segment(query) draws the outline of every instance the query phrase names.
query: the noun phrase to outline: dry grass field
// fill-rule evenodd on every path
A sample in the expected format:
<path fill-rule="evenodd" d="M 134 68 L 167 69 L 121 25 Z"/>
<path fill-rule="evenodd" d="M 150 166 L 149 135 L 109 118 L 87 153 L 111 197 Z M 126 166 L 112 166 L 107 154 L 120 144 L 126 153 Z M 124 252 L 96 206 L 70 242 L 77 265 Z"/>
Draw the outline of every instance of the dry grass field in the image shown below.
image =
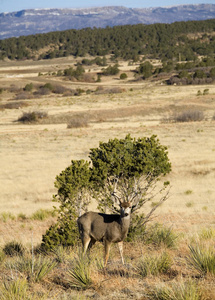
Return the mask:
<path fill-rule="evenodd" d="M 56 219 L 52 216 L 43 221 L 35 220 L 31 216 L 40 209 L 51 210 L 53 205 L 52 196 L 55 192 L 54 183 L 56 176 L 69 165 L 72 159 L 87 159 L 90 148 L 97 147 L 100 141 L 107 141 L 111 138 L 123 138 L 129 133 L 134 137 L 157 135 L 161 143 L 167 146 L 170 160 L 172 164 L 172 172 L 168 175 L 171 185 L 170 197 L 156 212 L 155 220 L 184 236 L 177 250 L 169 250 L 169 255 L 178 259 L 174 264 L 172 273 L 158 277 L 150 276 L 143 280 L 132 276 L 132 270 L 121 267 L 116 246 L 112 248 L 109 270 L 104 273 L 93 272 L 94 288 L 83 292 L 73 291 L 65 292 L 66 287 L 53 289 L 50 278 L 42 287 L 37 283 L 34 287 L 34 293 L 40 290 L 45 299 L 85 299 L 92 297 L 96 299 L 148 299 L 145 292 L 148 287 L 173 280 L 179 281 L 187 277 L 195 278 L 196 274 L 191 272 L 181 259 L 188 253 L 187 241 L 198 236 L 201 230 L 210 228 L 215 230 L 215 85 L 166 86 L 161 81 L 135 81 L 132 70 L 137 67 L 124 62 L 119 63 L 120 70 L 128 74 L 127 80 L 120 80 L 118 75 L 111 77 L 102 77 L 101 82 L 83 82 L 66 80 L 62 77 L 51 76 L 50 74 L 69 67 L 75 63 L 72 57 L 47 61 L 0 62 L 0 86 L 3 90 L 0 96 L 0 231 L 0 247 L 12 240 L 17 240 L 26 245 L 39 244 L 43 233 Z M 51 94 L 21 99 L 19 90 L 32 82 L 35 87 L 49 83 L 74 90 L 81 89 L 85 91 L 79 95 L 61 94 Z M 128 263 L 141 255 L 158 252 L 142 244 L 138 247 L 127 244 L 125 252 Z M 203 120 L 194 122 L 171 122 L 170 119 L 174 116 L 188 111 L 192 112 L 197 111 L 204 114 Z M 201 277 L 200 286 L 206 288 L 205 297 L 197 299 L 215 299 L 215 278 Z M 47 117 L 34 124 L 24 124 L 17 121 L 23 114 L 36 111 L 45 113 Z M 90 66 L 85 72 L 93 75 L 100 70 L 98 66 Z M 65 276 L 60 268 L 59 275 Z M 92 208 L 96 210 L 96 205 L 92 203 Z M 23 214 L 27 218 L 20 218 Z M 115 92 L 120 88 L 120 93 Z M 214 248 L 214 240 L 211 242 Z M 199 90 L 201 95 L 197 95 Z"/>

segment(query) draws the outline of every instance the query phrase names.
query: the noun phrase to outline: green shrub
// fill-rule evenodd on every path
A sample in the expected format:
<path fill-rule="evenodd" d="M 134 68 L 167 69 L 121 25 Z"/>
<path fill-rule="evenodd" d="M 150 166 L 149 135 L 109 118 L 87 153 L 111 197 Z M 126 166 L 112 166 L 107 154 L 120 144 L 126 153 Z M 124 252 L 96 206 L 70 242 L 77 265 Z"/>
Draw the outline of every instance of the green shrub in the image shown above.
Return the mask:
<path fill-rule="evenodd" d="M 47 89 L 51 91 L 55 90 L 54 89 L 53 85 L 51 83 L 47 83 L 43 86 L 42 87 L 42 88 Z"/>
<path fill-rule="evenodd" d="M 109 66 L 105 69 L 103 71 L 103 75 L 107 76 L 112 75 L 117 75 L 119 72 L 118 64 L 116 64 L 112 66 Z"/>
<path fill-rule="evenodd" d="M 123 80 L 127 79 L 127 77 L 128 77 L 126 73 L 122 73 L 120 76 L 120 79 Z"/>
<path fill-rule="evenodd" d="M 24 91 L 28 91 L 28 92 L 32 91 L 34 87 L 33 84 L 34 83 L 29 83 L 31 84 L 26 84 L 25 88 L 24 86 Z"/>
<path fill-rule="evenodd" d="M 50 251 L 56 248 L 56 247 L 63 246 L 65 247 L 70 246 L 74 246 L 78 243 L 79 239 L 79 235 L 78 228 L 76 223 L 76 219 L 69 219 L 65 218 L 50 227 L 43 236 L 42 239 L 41 250 L 44 251 Z"/>
<path fill-rule="evenodd" d="M 22 256 L 24 254 L 25 250 L 22 244 L 18 242 L 14 241 L 10 241 L 12 242 L 7 243 L 3 248 L 4 253 L 9 256 L 21 255 Z"/>

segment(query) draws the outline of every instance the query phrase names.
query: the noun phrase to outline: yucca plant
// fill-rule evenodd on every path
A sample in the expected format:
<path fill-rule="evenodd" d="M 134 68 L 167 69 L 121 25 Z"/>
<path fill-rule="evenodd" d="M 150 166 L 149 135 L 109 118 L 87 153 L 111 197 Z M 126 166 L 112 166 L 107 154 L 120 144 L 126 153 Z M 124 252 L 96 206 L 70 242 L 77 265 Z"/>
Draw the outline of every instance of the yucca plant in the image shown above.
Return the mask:
<path fill-rule="evenodd" d="M 30 299 L 27 294 L 28 283 L 27 282 L 25 279 L 18 279 L 10 282 L 4 281 L 0 289 L 0 299 L 3 300 L 26 300 Z"/>
<path fill-rule="evenodd" d="M 91 267 L 89 259 L 86 256 L 80 255 L 78 257 L 74 259 L 73 264 L 73 265 L 69 271 L 68 272 L 68 282 L 69 284 L 72 288 L 83 289 L 81 290 L 89 288 L 92 284 L 91 273 L 90 267 Z"/>
<path fill-rule="evenodd" d="M 199 245 L 194 246 L 190 245 L 189 247 L 190 251 L 190 255 L 187 258 L 188 263 L 197 271 L 202 275 L 205 275 L 209 273 L 213 275 L 215 275 L 215 252 L 213 248 L 211 247 L 203 248 L 203 246 L 199 246 Z"/>
<path fill-rule="evenodd" d="M 150 275 L 154 275 L 156 276 L 163 273 L 167 273 L 168 270 L 170 270 L 172 264 L 172 260 L 170 257 L 168 253 L 164 252 L 162 254 L 158 255 L 151 256 L 147 256 L 143 259 L 140 260 L 139 263 L 136 268 L 137 272 L 141 277 L 145 277 Z"/>
<path fill-rule="evenodd" d="M 158 300 L 201 300 L 202 298 L 202 293 L 200 288 L 195 281 L 190 280 L 186 282 L 180 281 L 182 282 L 174 282 L 168 285 L 164 284 L 162 284 L 156 287 L 151 291 L 147 294 L 149 299 Z"/>

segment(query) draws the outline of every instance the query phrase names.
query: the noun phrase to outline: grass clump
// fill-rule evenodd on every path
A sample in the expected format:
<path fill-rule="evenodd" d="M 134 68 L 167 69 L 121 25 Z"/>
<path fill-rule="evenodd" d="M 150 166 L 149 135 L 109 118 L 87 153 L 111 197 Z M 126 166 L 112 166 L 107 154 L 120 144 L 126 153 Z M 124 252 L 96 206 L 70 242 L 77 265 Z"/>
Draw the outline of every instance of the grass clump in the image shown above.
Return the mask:
<path fill-rule="evenodd" d="M 12 241 L 8 243 L 3 247 L 3 252 L 8 256 L 22 256 L 24 254 L 25 250 L 24 246 L 20 243 L 15 241 Z"/>
<path fill-rule="evenodd" d="M 34 220 L 44 221 L 46 219 L 50 217 L 54 217 L 55 216 L 55 212 L 52 210 L 40 209 L 38 210 L 32 214 L 31 219 Z"/>
<path fill-rule="evenodd" d="M 12 213 L 8 212 L 2 212 L 0 216 L 0 220 L 6 223 L 8 220 L 15 220 L 16 218 Z"/>
<path fill-rule="evenodd" d="M 190 255 L 187 258 L 187 260 L 190 266 L 196 270 L 199 274 L 204 275 L 208 274 L 215 275 L 215 252 L 213 248 L 212 247 L 208 247 L 206 248 L 202 246 L 197 245 L 195 246 L 190 245 L 189 247 L 190 251 Z"/>
<path fill-rule="evenodd" d="M 175 282 L 168 284 L 170 285 L 162 284 L 156 287 L 151 291 L 148 294 L 149 299 L 160 300 L 199 300 L 203 299 L 202 297 L 202 293 L 200 288 L 195 281 L 191 280 L 190 280 L 186 282 Z"/>
<path fill-rule="evenodd" d="M 168 253 L 164 252 L 162 254 L 158 255 L 151 256 L 147 256 L 143 259 L 140 260 L 138 265 L 137 266 L 137 273 L 142 277 L 146 277 L 150 275 L 152 275 L 156 276 L 160 274 L 164 274 L 168 272 L 170 269 L 172 264 L 172 260 L 169 255 Z"/>
<path fill-rule="evenodd" d="M 78 289 L 84 290 L 88 288 L 92 285 L 91 272 L 90 268 L 91 268 L 90 262 L 88 258 L 86 256 L 80 255 L 73 261 L 73 265 L 72 267 L 68 272 L 68 282 L 70 286 L 70 287 Z"/>
<path fill-rule="evenodd" d="M 144 242 L 147 244 L 152 244 L 157 247 L 164 246 L 168 248 L 175 248 L 178 237 L 171 228 L 168 228 L 158 223 L 152 226 L 147 229 L 146 234 L 144 238 Z"/>
<path fill-rule="evenodd" d="M 201 238 L 205 240 L 210 239 L 215 239 L 215 228 L 213 228 L 209 227 L 211 228 L 206 228 L 202 229 L 202 230 L 199 235 L 200 237 Z"/>

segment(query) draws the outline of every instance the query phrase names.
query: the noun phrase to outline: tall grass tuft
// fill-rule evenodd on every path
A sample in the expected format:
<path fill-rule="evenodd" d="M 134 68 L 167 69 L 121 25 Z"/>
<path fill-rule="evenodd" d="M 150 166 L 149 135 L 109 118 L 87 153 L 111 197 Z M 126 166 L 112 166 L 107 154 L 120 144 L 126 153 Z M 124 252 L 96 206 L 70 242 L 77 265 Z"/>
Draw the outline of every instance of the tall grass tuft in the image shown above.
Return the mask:
<path fill-rule="evenodd" d="M 137 274 L 141 276 L 142 277 L 146 277 L 151 275 L 155 275 L 156 276 L 160 274 L 164 274 L 168 272 L 170 269 L 172 264 L 172 260 L 168 254 L 169 253 L 163 252 L 162 254 L 154 256 L 147 256 L 143 259 L 140 260 L 139 263 L 136 268 L 137 272 Z"/>
<path fill-rule="evenodd" d="M 50 217 L 54 217 L 55 215 L 55 211 L 53 210 L 40 209 L 38 210 L 32 214 L 31 219 L 33 220 L 37 220 L 42 221 Z"/>
<path fill-rule="evenodd" d="M 0 299 L 3 300 L 28 300 L 30 299 L 28 295 L 27 296 L 27 291 L 28 285 L 26 280 L 24 279 L 18 279 L 10 282 L 6 281 L 5 281 L 0 288 Z"/>
<path fill-rule="evenodd" d="M 149 295 L 148 294 L 149 299 L 158 300 L 201 300 L 202 298 L 202 294 L 201 290 L 195 281 L 190 280 L 186 282 L 185 281 L 177 282 L 172 282 L 170 285 L 162 284 L 156 287 L 151 291 L 150 290 Z"/>
<path fill-rule="evenodd" d="M 201 238 L 205 240 L 210 239 L 215 239 L 215 229 L 210 227 L 211 228 L 206 228 L 202 229 L 202 230 L 199 235 L 200 237 Z"/>
<path fill-rule="evenodd" d="M 73 265 L 72 267 L 68 272 L 68 282 L 71 287 L 83 290 L 88 288 L 92 285 L 91 272 L 91 267 L 89 259 L 81 254 L 73 261 Z"/>
<path fill-rule="evenodd" d="M 198 245 L 194 246 L 190 245 L 189 247 L 190 251 L 190 254 L 187 258 L 188 263 L 200 274 L 203 275 L 210 274 L 215 275 L 215 251 L 212 247 L 204 248 L 203 247 Z"/>

